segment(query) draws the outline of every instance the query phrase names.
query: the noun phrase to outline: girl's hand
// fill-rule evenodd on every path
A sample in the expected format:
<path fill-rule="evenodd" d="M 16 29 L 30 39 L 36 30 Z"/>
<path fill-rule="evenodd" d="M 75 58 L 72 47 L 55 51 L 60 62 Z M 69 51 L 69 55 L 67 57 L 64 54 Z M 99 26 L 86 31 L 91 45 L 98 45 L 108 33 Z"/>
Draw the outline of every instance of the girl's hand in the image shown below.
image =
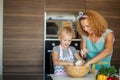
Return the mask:
<path fill-rule="evenodd" d="M 83 59 L 79 59 L 81 60 L 77 60 L 75 63 L 75 66 L 80 66 L 84 65 L 85 61 Z"/>
<path fill-rule="evenodd" d="M 82 59 L 82 65 L 84 65 L 85 64 L 85 60 Z"/>
<path fill-rule="evenodd" d="M 73 62 L 69 62 L 69 66 L 74 66 L 75 64 Z"/>

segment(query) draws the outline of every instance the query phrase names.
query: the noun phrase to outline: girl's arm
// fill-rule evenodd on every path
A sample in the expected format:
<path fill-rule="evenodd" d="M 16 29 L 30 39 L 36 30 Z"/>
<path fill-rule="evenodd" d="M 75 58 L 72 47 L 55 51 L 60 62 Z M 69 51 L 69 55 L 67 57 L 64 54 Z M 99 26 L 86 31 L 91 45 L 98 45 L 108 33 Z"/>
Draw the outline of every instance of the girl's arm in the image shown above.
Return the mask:
<path fill-rule="evenodd" d="M 87 62 L 86 65 L 89 65 L 97 62 L 100 61 L 110 55 L 111 52 L 113 48 L 113 45 L 114 41 L 113 43 L 114 36 L 112 32 L 108 34 L 106 38 L 104 50 L 102 51 L 96 56 Z"/>
<path fill-rule="evenodd" d="M 75 64 L 71 62 L 63 61 L 58 59 L 58 53 L 57 52 L 53 52 L 52 55 L 52 57 L 54 65 L 59 65 L 57 66 L 64 65 L 73 65 Z"/>

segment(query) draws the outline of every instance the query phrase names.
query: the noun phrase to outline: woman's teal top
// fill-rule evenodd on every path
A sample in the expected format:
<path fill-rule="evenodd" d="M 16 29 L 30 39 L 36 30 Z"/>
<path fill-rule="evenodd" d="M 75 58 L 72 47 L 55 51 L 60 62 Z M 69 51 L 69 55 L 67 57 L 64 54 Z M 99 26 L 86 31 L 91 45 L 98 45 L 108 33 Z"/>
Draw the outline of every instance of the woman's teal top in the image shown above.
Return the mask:
<path fill-rule="evenodd" d="M 91 59 L 95 57 L 97 55 L 104 49 L 105 45 L 106 36 L 110 33 L 114 31 L 111 31 L 113 30 L 107 29 L 106 30 L 102 35 L 96 42 L 92 42 L 87 36 L 83 35 L 82 36 L 83 40 L 87 41 L 86 42 L 86 47 L 88 50 L 87 56 L 87 60 Z M 108 56 L 102 60 L 96 63 L 91 65 L 91 69 L 94 70 L 100 70 L 98 69 L 102 66 L 110 67 L 111 58 L 112 56 L 113 50 L 112 50 L 109 56 Z"/>

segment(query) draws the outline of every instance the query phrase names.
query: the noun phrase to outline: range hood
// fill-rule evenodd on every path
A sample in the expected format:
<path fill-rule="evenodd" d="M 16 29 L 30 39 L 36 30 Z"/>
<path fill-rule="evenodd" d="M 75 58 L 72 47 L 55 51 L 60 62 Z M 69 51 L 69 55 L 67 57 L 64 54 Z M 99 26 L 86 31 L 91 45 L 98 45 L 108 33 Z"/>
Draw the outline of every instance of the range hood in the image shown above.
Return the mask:
<path fill-rule="evenodd" d="M 46 18 L 48 20 L 67 20 L 76 21 L 76 16 L 78 16 L 74 13 L 68 13 L 64 12 L 66 13 L 63 12 L 61 13 L 47 13 Z"/>

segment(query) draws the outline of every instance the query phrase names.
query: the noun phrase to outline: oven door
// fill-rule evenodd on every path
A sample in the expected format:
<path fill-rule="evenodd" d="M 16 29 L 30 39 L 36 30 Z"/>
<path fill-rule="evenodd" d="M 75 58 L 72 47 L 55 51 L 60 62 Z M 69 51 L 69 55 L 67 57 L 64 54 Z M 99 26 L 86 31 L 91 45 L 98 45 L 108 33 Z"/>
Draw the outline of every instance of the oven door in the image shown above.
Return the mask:
<path fill-rule="evenodd" d="M 50 40 L 47 41 L 46 39 L 45 44 L 45 74 L 54 74 L 54 67 L 52 59 L 52 50 L 54 46 L 59 45 L 59 41 L 52 40 L 48 41 Z"/>
<path fill-rule="evenodd" d="M 59 22 L 51 21 L 47 21 L 46 24 L 46 39 L 54 38 L 55 40 L 57 37 L 57 32 L 59 28 L 61 25 L 60 26 L 61 22 L 57 23 Z"/>

